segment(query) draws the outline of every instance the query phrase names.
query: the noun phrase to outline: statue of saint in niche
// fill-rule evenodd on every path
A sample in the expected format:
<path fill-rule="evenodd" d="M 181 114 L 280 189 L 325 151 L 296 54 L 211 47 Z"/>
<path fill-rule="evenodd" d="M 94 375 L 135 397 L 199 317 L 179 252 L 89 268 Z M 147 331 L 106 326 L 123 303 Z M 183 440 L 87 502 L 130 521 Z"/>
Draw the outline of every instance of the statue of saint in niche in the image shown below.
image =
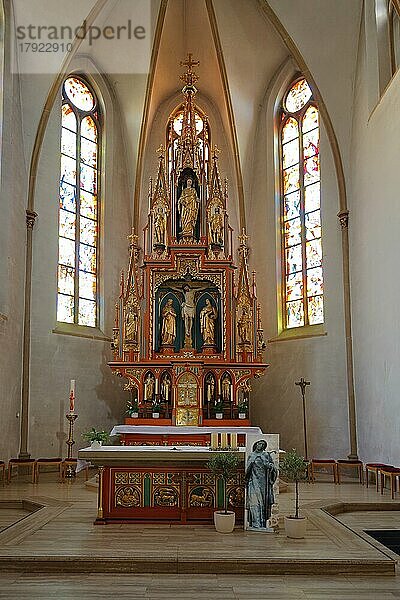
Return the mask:
<path fill-rule="evenodd" d="M 230 378 L 226 375 L 225 375 L 222 380 L 222 385 L 221 383 L 222 391 L 222 395 L 224 402 L 230 402 L 231 400 L 231 383 Z"/>
<path fill-rule="evenodd" d="M 203 339 L 204 345 L 215 345 L 215 322 L 217 318 L 218 313 L 216 308 L 212 305 L 209 299 L 205 299 L 205 305 L 200 313 L 200 328 Z"/>
<path fill-rule="evenodd" d="M 137 343 L 138 339 L 138 335 L 139 317 L 137 307 L 133 305 L 133 303 L 130 299 L 126 307 L 125 332 L 125 339 Z"/>
<path fill-rule="evenodd" d="M 248 306 L 244 305 L 243 307 L 241 316 L 238 322 L 238 330 L 239 342 L 242 344 L 251 344 L 252 332 L 252 321 Z"/>
<path fill-rule="evenodd" d="M 145 400 L 149 402 L 153 402 L 154 386 L 154 377 L 149 373 L 146 378 L 144 387 L 145 389 Z"/>
<path fill-rule="evenodd" d="M 170 297 L 166 303 L 162 310 L 162 322 L 161 337 L 161 341 L 163 345 L 173 345 L 175 341 L 176 335 L 176 314 L 175 310 L 173 306 L 173 301 Z"/>
<path fill-rule="evenodd" d="M 154 227 L 154 244 L 166 246 L 166 235 L 167 215 L 165 207 L 161 204 L 156 205 L 153 211 Z"/>
<path fill-rule="evenodd" d="M 192 330 L 193 322 L 195 315 L 195 290 L 190 288 L 188 284 L 183 287 L 184 297 L 184 301 L 182 304 L 182 316 L 184 320 L 185 330 L 185 342 L 191 345 L 192 341 Z"/>
<path fill-rule="evenodd" d="M 209 239 L 212 244 L 217 245 L 222 247 L 224 242 L 224 209 L 223 205 L 221 201 L 218 197 L 214 197 L 210 202 L 207 209 L 207 215 L 209 227 Z"/>
<path fill-rule="evenodd" d="M 210 377 L 207 382 L 206 386 L 206 395 L 207 403 L 211 405 L 214 399 L 215 393 L 215 383 L 214 378 Z"/>
<path fill-rule="evenodd" d="M 178 202 L 178 209 L 180 217 L 180 234 L 185 239 L 193 239 L 199 208 L 199 201 L 196 190 L 192 186 L 193 180 L 190 178 L 187 179 L 187 187 L 183 189 Z"/>

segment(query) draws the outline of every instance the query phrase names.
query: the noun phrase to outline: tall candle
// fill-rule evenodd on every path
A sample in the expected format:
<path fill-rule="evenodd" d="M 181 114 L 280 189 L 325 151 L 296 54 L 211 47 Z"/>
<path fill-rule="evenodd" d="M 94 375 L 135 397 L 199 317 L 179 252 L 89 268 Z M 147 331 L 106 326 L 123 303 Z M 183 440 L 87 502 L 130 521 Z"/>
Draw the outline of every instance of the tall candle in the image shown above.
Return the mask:
<path fill-rule="evenodd" d="M 75 397 L 75 388 L 76 380 L 70 380 L 70 392 L 74 392 L 73 393 Z"/>
<path fill-rule="evenodd" d="M 72 413 L 74 412 L 75 394 L 75 385 L 76 381 L 75 380 L 71 380 L 70 383 L 70 398 L 69 396 L 70 404 L 70 408 L 69 412 Z"/>
<path fill-rule="evenodd" d="M 235 433 L 231 433 L 230 436 L 231 440 L 231 444 L 230 444 L 232 448 L 237 448 L 237 434 Z"/>
<path fill-rule="evenodd" d="M 213 449 L 218 448 L 218 434 L 216 433 L 211 433 L 211 448 Z"/>
<path fill-rule="evenodd" d="M 222 433 L 221 436 L 221 447 L 223 448 L 227 448 L 228 446 L 228 434 L 226 433 Z"/>

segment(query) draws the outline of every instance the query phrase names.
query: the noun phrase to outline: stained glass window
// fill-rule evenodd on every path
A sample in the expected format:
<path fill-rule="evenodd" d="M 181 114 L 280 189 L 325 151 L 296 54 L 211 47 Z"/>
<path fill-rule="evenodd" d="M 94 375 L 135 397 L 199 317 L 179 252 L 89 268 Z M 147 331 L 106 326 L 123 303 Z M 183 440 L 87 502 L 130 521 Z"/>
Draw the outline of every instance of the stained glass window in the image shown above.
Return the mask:
<path fill-rule="evenodd" d="M 98 191 L 99 169 L 99 111 L 96 97 L 84 80 L 77 76 L 70 76 L 64 82 L 62 89 L 61 134 L 61 165 L 59 207 L 59 243 L 58 276 L 57 321 L 95 327 L 97 323 L 97 303 L 98 287 L 97 282 L 98 258 Z"/>
<path fill-rule="evenodd" d="M 281 204 L 283 258 L 282 263 L 284 327 L 287 329 L 323 323 L 323 280 L 320 199 L 319 112 L 306 79 L 302 78 L 291 85 L 284 99 L 281 113 L 280 136 Z"/>

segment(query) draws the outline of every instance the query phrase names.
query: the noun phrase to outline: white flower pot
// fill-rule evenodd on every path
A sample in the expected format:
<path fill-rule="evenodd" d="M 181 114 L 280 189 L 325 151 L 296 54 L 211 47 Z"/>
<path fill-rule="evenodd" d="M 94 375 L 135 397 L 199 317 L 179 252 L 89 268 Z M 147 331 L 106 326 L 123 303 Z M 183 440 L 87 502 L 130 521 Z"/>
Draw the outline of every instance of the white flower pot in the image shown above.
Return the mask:
<path fill-rule="evenodd" d="M 293 517 L 285 517 L 285 529 L 287 537 L 296 539 L 300 539 L 304 538 L 306 533 L 307 519 L 304 517 L 297 518 Z"/>
<path fill-rule="evenodd" d="M 239 419 L 246 419 L 246 413 L 239 413 L 238 415 Z"/>
<path fill-rule="evenodd" d="M 222 419 L 223 417 L 223 413 L 216 413 L 215 415 L 216 419 Z"/>
<path fill-rule="evenodd" d="M 95 450 L 101 448 L 101 442 L 100 442 L 96 440 L 95 440 L 91 442 L 91 449 Z"/>
<path fill-rule="evenodd" d="M 136 413 L 132 413 L 131 416 L 133 418 L 137 418 L 139 417 L 139 413 L 135 412 Z"/>
<path fill-rule="evenodd" d="M 160 415 L 161 414 L 157 412 L 153 412 L 152 415 L 152 416 L 154 419 L 158 419 Z"/>
<path fill-rule="evenodd" d="M 235 523 L 235 512 L 229 510 L 226 515 L 223 511 L 214 511 L 214 524 L 217 532 L 222 533 L 232 533 L 234 529 Z"/>

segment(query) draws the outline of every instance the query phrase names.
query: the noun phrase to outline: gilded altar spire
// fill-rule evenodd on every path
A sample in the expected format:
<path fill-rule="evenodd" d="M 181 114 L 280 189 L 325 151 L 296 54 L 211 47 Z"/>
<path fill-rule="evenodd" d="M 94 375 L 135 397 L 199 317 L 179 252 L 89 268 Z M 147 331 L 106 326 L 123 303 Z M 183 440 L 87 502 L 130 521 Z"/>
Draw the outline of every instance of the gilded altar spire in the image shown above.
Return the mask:
<path fill-rule="evenodd" d="M 182 123 L 182 129 L 178 147 L 177 160 L 177 173 L 180 173 L 183 169 L 188 167 L 199 173 L 201 162 L 201 157 L 199 149 L 199 143 L 196 130 L 195 107 L 194 97 L 198 91 L 194 84 L 198 81 L 198 76 L 191 67 L 200 65 L 199 61 L 193 61 L 191 52 L 186 61 L 181 61 L 181 66 L 186 66 L 187 70 L 180 78 L 185 84 L 182 90 L 184 97 L 184 103 Z"/>

